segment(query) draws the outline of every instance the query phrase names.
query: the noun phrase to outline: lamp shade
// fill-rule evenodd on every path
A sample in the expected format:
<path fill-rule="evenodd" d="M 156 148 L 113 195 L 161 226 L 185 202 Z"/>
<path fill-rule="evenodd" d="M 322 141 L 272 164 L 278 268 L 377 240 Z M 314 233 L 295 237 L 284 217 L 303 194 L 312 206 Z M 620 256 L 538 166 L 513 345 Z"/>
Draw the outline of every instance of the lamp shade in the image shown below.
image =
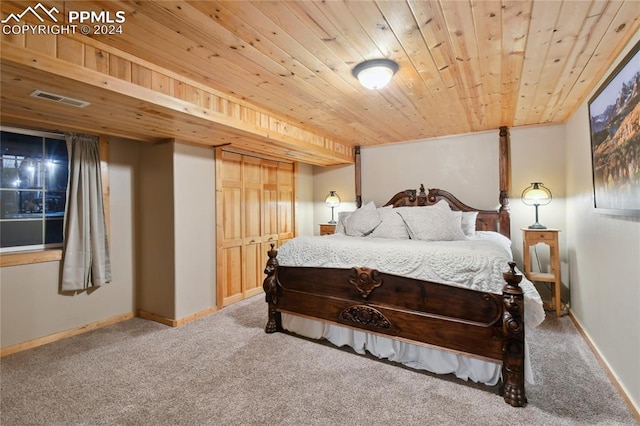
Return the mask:
<path fill-rule="evenodd" d="M 339 206 L 341 201 L 341 200 L 336 191 L 330 191 L 328 195 L 325 198 L 325 204 L 329 207 L 331 208 L 331 220 L 327 223 L 331 224 L 335 224 L 336 222 L 334 218 L 334 208 Z"/>
<path fill-rule="evenodd" d="M 330 191 L 328 195 L 326 196 L 325 201 L 326 205 L 329 207 L 338 207 L 340 204 L 341 200 L 336 191 Z"/>
<path fill-rule="evenodd" d="M 532 206 L 535 205 L 546 205 L 550 203 L 552 198 L 551 191 L 540 182 L 534 182 L 524 190 L 521 197 L 524 204 Z"/>
<path fill-rule="evenodd" d="M 538 218 L 538 206 L 550 204 L 552 197 L 551 191 L 540 182 L 533 182 L 531 185 L 524 189 L 521 196 L 521 199 L 524 204 L 535 207 L 535 223 L 529 226 L 529 229 L 546 229 L 546 226 L 540 225 Z"/>
<path fill-rule="evenodd" d="M 398 64 L 390 59 L 375 59 L 361 62 L 353 69 L 352 73 L 360 82 L 363 86 L 369 89 L 379 89 L 385 87 L 389 82 L 398 69 Z"/>

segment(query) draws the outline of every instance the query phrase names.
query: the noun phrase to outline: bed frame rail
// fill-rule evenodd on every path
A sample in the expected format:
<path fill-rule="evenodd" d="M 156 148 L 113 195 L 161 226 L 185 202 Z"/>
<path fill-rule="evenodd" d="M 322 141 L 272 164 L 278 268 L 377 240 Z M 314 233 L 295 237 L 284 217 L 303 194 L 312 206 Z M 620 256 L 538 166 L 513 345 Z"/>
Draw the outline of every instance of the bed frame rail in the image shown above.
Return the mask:
<path fill-rule="evenodd" d="M 283 331 L 281 313 L 291 313 L 419 344 L 432 346 L 502 364 L 503 396 L 506 402 L 518 408 L 526 403 L 524 384 L 524 308 L 523 291 L 519 286 L 522 276 L 515 272 L 515 263 L 509 263 L 510 271 L 503 274 L 505 282 L 502 295 L 478 291 L 383 273 L 373 269 L 356 267 L 349 269 L 295 267 L 279 266 L 277 259 L 277 251 L 272 244 L 268 257 L 263 286 L 268 307 L 268 321 L 265 328 L 266 333 Z"/>

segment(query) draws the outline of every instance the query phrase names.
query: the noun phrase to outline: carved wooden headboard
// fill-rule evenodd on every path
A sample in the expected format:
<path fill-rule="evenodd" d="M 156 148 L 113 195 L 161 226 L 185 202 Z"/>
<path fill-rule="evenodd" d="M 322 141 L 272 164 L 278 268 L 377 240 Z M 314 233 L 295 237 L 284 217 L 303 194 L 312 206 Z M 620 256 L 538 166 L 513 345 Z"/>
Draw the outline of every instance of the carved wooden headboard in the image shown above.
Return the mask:
<path fill-rule="evenodd" d="M 452 210 L 463 211 L 473 211 L 478 212 L 476 223 L 476 230 L 483 231 L 496 231 L 510 238 L 510 217 L 508 209 L 509 199 L 505 192 L 501 192 L 499 196 L 500 207 L 498 211 L 488 210 L 484 210 L 471 207 L 463 203 L 456 197 L 447 191 L 439 189 L 429 189 L 427 194 L 422 183 L 419 190 L 407 190 L 399 192 L 388 201 L 385 206 L 401 207 L 402 206 L 429 206 L 434 204 L 441 200 L 445 200 L 450 206 Z"/>

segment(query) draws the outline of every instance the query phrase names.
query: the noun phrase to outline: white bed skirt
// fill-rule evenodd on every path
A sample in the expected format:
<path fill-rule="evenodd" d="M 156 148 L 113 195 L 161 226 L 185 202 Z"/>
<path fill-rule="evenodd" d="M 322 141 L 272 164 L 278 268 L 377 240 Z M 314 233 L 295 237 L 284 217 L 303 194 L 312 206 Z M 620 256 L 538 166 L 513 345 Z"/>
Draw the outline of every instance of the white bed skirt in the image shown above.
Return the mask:
<path fill-rule="evenodd" d="M 357 353 L 363 354 L 368 352 L 377 357 L 401 363 L 409 367 L 427 371 L 438 374 L 452 374 L 461 379 L 493 386 L 500 381 L 502 374 L 502 365 L 450 352 L 404 342 L 381 336 L 297 316 L 283 313 L 282 318 L 282 324 L 284 329 L 308 338 L 317 339 L 325 339 L 339 347 L 347 345 L 354 349 Z M 534 383 L 530 361 L 528 347 L 525 340 L 525 381 L 528 385 Z"/>

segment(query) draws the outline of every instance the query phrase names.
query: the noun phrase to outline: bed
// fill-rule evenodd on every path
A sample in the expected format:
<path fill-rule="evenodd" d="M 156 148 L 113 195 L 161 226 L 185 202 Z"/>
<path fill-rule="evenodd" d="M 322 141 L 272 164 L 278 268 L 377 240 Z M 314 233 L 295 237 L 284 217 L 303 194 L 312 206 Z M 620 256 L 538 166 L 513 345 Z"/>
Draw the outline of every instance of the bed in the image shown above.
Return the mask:
<path fill-rule="evenodd" d="M 422 184 L 419 190 L 398 191 L 381 209 L 368 204 L 347 215 L 340 215 L 336 235 L 293 238 L 277 250 L 272 246 L 269 252 L 263 286 L 268 309 L 267 333 L 287 331 L 311 338 L 324 338 L 338 346 L 348 345 L 361 354 L 366 351 L 376 356 L 435 373 L 452 373 L 460 378 L 493 385 L 501 381 L 501 392 L 506 402 L 517 408 L 526 405 L 525 382 L 533 382 L 524 329 L 537 326 L 544 318 L 542 302 L 534 286 L 519 273 L 511 257 L 508 197 L 500 196 L 501 207 L 495 211 L 475 209 L 463 203 L 449 192 L 438 189 L 425 190 Z"/>

